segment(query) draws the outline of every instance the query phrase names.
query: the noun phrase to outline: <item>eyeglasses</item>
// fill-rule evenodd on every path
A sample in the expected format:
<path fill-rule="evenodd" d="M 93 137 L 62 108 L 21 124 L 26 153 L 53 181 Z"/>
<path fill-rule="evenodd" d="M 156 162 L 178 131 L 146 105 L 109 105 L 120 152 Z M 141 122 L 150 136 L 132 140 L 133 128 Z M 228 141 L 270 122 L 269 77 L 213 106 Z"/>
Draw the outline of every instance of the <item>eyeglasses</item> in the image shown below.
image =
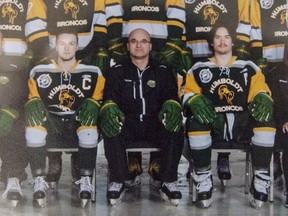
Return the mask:
<path fill-rule="evenodd" d="M 143 39 L 139 41 L 135 39 L 132 39 L 128 41 L 130 44 L 135 45 L 139 43 L 142 45 L 148 45 L 150 42 L 151 44 L 151 42 L 145 39 Z"/>

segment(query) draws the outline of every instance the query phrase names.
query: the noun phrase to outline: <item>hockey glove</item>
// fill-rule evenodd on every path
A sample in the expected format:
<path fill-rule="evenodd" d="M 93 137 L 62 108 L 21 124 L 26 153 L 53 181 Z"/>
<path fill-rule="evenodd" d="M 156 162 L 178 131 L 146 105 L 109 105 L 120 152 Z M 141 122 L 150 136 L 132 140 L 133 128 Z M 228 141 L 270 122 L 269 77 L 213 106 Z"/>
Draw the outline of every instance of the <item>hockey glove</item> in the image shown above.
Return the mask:
<path fill-rule="evenodd" d="M 254 97 L 252 101 L 248 107 L 251 114 L 255 119 L 257 121 L 262 123 L 263 122 L 267 122 L 271 121 L 273 113 L 273 102 L 271 98 L 268 94 L 261 92 L 263 93 L 259 93 L 255 96 Z"/>
<path fill-rule="evenodd" d="M 178 132 L 181 127 L 182 123 L 182 110 L 181 106 L 177 101 L 173 100 L 167 100 L 167 101 L 163 103 L 162 108 L 158 116 L 160 121 L 162 122 L 165 127 L 166 130 L 172 132 Z"/>
<path fill-rule="evenodd" d="M 104 48 L 98 48 L 93 57 L 93 64 L 99 67 L 102 73 L 105 73 L 107 68 L 109 65 L 109 56 L 107 50 Z"/>
<path fill-rule="evenodd" d="M 35 98 L 30 99 L 25 105 L 25 121 L 27 126 L 33 126 L 42 125 L 43 122 L 47 120 L 48 112 L 40 98 L 35 97 Z"/>
<path fill-rule="evenodd" d="M 185 42 L 180 39 L 172 39 L 168 41 L 167 41 L 165 45 L 161 50 L 158 55 L 158 60 L 162 63 L 170 63 L 172 66 L 177 68 L 181 64 L 182 52 L 182 51 L 185 46 Z"/>
<path fill-rule="evenodd" d="M 188 99 L 185 104 L 185 106 L 189 107 L 192 113 L 197 120 L 202 124 L 206 124 L 213 123 L 216 117 L 216 113 L 214 109 L 214 107 L 212 103 L 208 98 L 201 94 L 195 94 L 195 95 L 189 98 Z"/>
<path fill-rule="evenodd" d="M 100 103 L 94 99 L 92 98 L 87 98 L 80 106 L 78 110 L 78 115 L 76 116 L 76 120 L 79 121 L 82 126 L 95 126 L 97 122 L 98 116 L 99 115 Z"/>
<path fill-rule="evenodd" d="M 0 113 L 0 137 L 2 137 L 8 135 L 12 129 L 14 120 L 15 120 L 19 117 L 19 113 L 15 110 L 7 106 L 3 106 Z"/>
<path fill-rule="evenodd" d="M 115 60 L 114 61 L 118 63 L 119 62 L 123 59 L 127 57 L 128 53 L 127 49 L 123 42 L 121 38 L 114 38 L 116 39 L 109 40 L 108 43 L 108 51 L 111 58 Z"/>
<path fill-rule="evenodd" d="M 236 48 L 236 51 L 237 59 L 244 60 L 249 60 L 250 56 L 249 50 L 248 50 L 247 46 L 246 46 L 243 44 L 239 46 Z"/>
<path fill-rule="evenodd" d="M 125 118 L 124 114 L 119 108 L 117 104 L 110 100 L 107 100 L 103 105 L 100 111 L 100 126 L 102 130 L 103 133 L 108 137 L 113 137 L 117 136 L 121 132 L 123 124 L 125 120 Z"/>
<path fill-rule="evenodd" d="M 257 60 L 256 63 L 261 70 L 264 75 L 265 77 L 268 71 L 268 63 L 266 58 L 261 58 Z"/>

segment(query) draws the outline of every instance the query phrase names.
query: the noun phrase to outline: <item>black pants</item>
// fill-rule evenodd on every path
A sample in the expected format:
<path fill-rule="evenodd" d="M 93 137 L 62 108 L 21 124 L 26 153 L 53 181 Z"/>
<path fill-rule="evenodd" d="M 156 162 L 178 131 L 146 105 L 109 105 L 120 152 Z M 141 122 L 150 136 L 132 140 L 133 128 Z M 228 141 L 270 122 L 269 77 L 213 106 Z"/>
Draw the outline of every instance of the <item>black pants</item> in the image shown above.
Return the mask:
<path fill-rule="evenodd" d="M 156 178 L 165 182 L 172 182 L 177 180 L 177 172 L 178 166 L 181 156 L 183 146 L 184 142 L 184 138 L 183 129 L 176 133 L 174 132 L 172 133 L 165 130 L 164 126 L 157 122 L 158 120 L 153 122 L 151 121 L 146 121 L 142 122 L 126 119 L 123 127 L 121 132 L 118 136 L 111 138 L 104 136 L 104 143 L 105 155 L 108 161 L 108 165 L 110 176 L 110 181 L 122 183 L 129 178 L 129 174 L 127 160 L 126 148 L 128 148 L 136 142 L 147 142 L 152 143 L 153 147 L 158 147 L 161 149 L 160 154 L 161 159 L 159 176 Z"/>

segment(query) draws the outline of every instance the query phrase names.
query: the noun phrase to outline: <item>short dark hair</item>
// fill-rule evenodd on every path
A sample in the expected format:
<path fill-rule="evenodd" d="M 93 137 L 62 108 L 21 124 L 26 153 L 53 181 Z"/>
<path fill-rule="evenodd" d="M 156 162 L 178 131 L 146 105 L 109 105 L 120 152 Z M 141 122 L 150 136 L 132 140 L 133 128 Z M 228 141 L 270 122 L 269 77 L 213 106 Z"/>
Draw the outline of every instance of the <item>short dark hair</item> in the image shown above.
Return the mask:
<path fill-rule="evenodd" d="M 63 28 L 59 30 L 56 34 L 56 42 L 57 42 L 59 35 L 64 34 L 72 34 L 76 36 L 76 41 L 78 45 L 78 32 L 74 29 L 76 28 Z"/>

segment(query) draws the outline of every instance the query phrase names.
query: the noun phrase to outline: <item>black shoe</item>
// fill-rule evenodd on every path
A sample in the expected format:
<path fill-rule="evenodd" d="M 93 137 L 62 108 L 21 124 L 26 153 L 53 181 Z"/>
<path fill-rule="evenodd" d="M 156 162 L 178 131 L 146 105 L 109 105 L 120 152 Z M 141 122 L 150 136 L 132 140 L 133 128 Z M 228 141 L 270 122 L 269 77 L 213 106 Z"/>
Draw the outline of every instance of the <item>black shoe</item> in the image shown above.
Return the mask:
<path fill-rule="evenodd" d="M 286 196 L 286 198 L 285 207 L 288 208 L 288 196 Z"/>
<path fill-rule="evenodd" d="M 218 156 L 217 164 L 217 168 L 218 178 L 221 180 L 229 180 L 231 179 L 231 175 L 229 163 L 229 157 L 223 157 L 223 158 Z"/>

